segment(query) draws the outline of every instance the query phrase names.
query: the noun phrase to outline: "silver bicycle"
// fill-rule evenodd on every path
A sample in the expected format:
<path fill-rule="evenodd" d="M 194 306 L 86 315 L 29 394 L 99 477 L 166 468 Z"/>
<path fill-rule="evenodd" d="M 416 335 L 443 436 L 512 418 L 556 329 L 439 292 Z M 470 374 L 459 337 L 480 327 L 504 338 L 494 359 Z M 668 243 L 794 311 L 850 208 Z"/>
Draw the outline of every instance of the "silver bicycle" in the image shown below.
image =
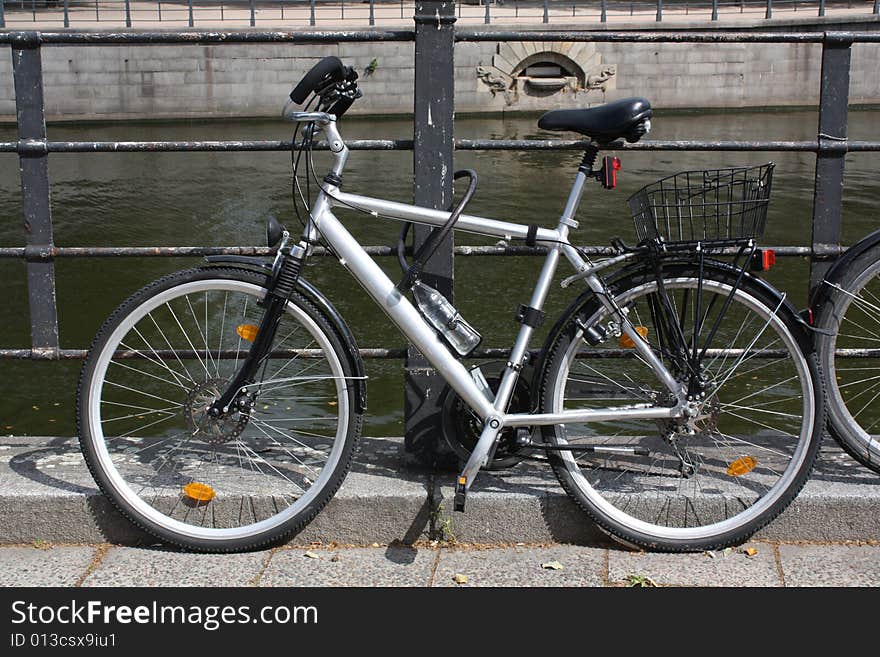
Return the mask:
<path fill-rule="evenodd" d="M 630 199 L 639 244 L 616 243 L 616 254 L 595 263 L 570 242 L 579 203 L 589 181 L 614 188 L 620 160 L 599 154 L 599 146 L 623 139 L 634 142 L 649 131 L 652 111 L 646 99 L 626 99 L 591 109 L 549 111 L 538 123 L 543 129 L 575 131 L 590 138 L 563 211 L 554 228 L 519 224 L 464 214 L 464 206 L 477 185 L 473 171 L 455 173 L 470 180 L 468 191 L 449 212 L 343 192 L 347 151 L 337 120 L 360 95 L 356 73 L 333 57 L 320 61 L 294 89 L 284 115 L 305 132 L 295 146 L 294 180 L 301 157 L 312 176 L 313 203 L 303 195 L 303 231 L 297 240 L 278 222 L 269 221 L 267 242 L 278 249 L 274 260 L 228 256 L 210 258 L 207 266 L 171 274 L 136 292 L 107 319 L 89 351 L 79 386 L 78 417 L 83 454 L 99 486 L 130 520 L 162 540 L 195 550 L 228 551 L 256 548 L 285 538 L 312 520 L 339 488 L 356 452 L 365 411 L 367 378 L 351 331 L 327 299 L 300 274 L 314 246 L 321 241 L 445 380 L 462 418 L 460 444 L 468 446 L 456 488 L 455 507 L 462 512 L 480 470 L 532 458 L 550 466 L 566 492 L 606 531 L 625 542 L 653 549 L 679 551 L 712 549 L 742 541 L 778 515 L 804 485 L 816 456 L 823 420 L 823 388 L 804 323 L 785 296 L 748 271 L 761 255 L 755 240 L 763 232 L 773 165 L 680 173 L 645 188 Z M 435 246 L 452 229 L 545 248 L 546 255 L 532 294 L 515 314 L 521 327 L 500 374 L 462 362 L 480 342 L 479 333 L 420 275 Z M 333 213 L 339 207 L 436 228 L 430 240 L 408 260 L 404 229 L 399 252 L 404 271 L 397 283 L 389 278 Z M 544 305 L 562 259 L 574 270 L 561 286 L 580 288 L 569 307 L 553 324 L 538 356 L 529 358 L 532 335 L 545 322 Z M 322 132 L 334 161 L 323 179 L 313 175 L 311 145 Z"/>

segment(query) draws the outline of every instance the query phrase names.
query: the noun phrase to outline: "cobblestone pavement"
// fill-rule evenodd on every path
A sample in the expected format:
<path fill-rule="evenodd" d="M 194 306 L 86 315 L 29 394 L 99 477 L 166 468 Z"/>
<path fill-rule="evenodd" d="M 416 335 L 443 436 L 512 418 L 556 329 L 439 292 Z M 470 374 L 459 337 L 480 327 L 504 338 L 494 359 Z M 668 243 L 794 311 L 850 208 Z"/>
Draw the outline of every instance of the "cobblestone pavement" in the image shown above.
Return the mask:
<path fill-rule="evenodd" d="M 318 545 L 231 555 L 199 555 L 165 550 L 101 545 L 37 545 L 0 547 L 0 586 L 266 586 L 412 586 L 416 587 L 497 586 L 523 587 L 542 586 L 600 587 L 604 586 L 789 587 L 880 587 L 880 543 L 862 544 L 819 543 L 791 544 L 755 541 L 734 549 L 683 555 L 651 554 L 612 549 L 555 544 L 546 545 L 472 546 L 437 544 L 348 547 Z"/>

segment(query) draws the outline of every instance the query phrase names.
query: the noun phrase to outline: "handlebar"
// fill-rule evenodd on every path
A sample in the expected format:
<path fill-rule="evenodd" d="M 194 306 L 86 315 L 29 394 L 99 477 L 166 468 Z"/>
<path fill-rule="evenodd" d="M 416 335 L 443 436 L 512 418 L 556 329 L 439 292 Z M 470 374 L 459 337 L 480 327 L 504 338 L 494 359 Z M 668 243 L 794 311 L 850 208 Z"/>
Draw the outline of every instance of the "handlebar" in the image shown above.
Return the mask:
<path fill-rule="evenodd" d="M 329 56 L 322 59 L 310 69 L 296 86 L 290 94 L 290 100 L 297 104 L 303 104 L 312 92 L 320 97 L 319 109 L 339 117 L 347 111 L 356 99 L 362 95 L 357 86 L 358 73 L 351 67 L 345 66 L 339 58 L 334 56 Z"/>

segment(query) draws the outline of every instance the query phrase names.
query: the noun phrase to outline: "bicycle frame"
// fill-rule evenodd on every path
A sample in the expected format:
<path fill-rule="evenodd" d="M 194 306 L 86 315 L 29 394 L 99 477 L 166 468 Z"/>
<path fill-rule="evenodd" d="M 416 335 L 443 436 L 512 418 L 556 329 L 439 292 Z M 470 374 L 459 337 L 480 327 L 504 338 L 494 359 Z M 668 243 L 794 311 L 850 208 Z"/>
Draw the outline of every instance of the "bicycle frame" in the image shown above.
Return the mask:
<path fill-rule="evenodd" d="M 681 417 L 685 412 L 687 394 L 628 320 L 625 311 L 614 303 L 596 272 L 608 263 L 592 266 L 581 257 L 568 240 L 569 229 L 578 225 L 574 219 L 588 176 L 580 170 L 572 186 L 565 208 L 555 229 L 538 228 L 535 242 L 548 248 L 548 252 L 528 305 L 540 311 L 543 307 L 561 255 L 567 259 L 580 279 L 595 293 L 632 341 L 635 349 L 679 402 L 672 408 L 660 408 L 646 404 L 535 414 L 506 412 L 534 330 L 531 326 L 522 323 L 494 398 L 484 393 L 466 368 L 449 350 L 434 330 L 331 211 L 334 206 L 351 206 L 380 217 L 440 227 L 451 215 L 447 212 L 343 192 L 335 185 L 325 183 L 315 201 L 303 237 L 305 243 L 314 243 L 320 234 L 330 245 L 342 264 L 455 391 L 484 421 L 484 430 L 458 483 L 469 487 L 477 470 L 484 465 L 499 433 L 502 428 L 633 419 L 657 419 Z M 463 214 L 455 225 L 454 230 L 507 239 L 526 239 L 528 226 Z M 320 115 L 325 118 L 316 122 L 322 127 L 334 157 L 331 173 L 340 179 L 349 153 L 331 117 Z M 611 259 L 619 263 L 624 257 Z"/>

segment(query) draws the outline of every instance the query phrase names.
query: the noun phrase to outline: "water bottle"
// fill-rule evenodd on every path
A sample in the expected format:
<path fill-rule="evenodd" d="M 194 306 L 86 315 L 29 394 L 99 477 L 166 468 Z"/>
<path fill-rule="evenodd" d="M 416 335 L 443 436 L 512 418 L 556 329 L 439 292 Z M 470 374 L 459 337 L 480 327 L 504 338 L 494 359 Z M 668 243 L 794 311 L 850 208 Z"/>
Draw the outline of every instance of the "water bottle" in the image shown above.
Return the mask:
<path fill-rule="evenodd" d="M 414 298 L 417 306 L 422 314 L 436 330 L 440 332 L 450 346 L 461 356 L 466 356 L 478 346 L 482 339 L 480 334 L 470 325 L 466 322 L 448 300 L 435 289 L 417 280 L 412 287 Z"/>

